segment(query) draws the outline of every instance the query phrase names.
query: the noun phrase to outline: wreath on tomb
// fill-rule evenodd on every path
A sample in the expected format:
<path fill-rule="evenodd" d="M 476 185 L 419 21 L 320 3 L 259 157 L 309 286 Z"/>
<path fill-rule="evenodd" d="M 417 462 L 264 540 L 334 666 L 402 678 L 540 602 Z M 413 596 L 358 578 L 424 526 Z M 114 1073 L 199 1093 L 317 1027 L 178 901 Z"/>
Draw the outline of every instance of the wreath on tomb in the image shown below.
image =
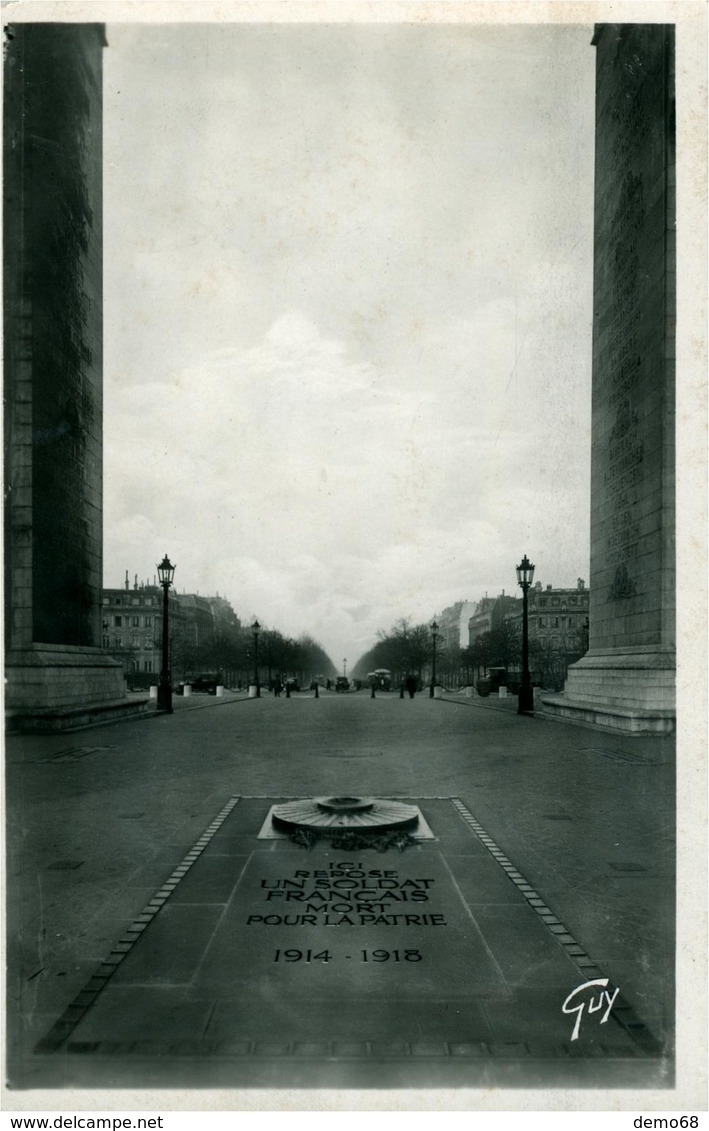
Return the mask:
<path fill-rule="evenodd" d="M 351 830 L 317 830 L 302 827 L 293 829 L 288 834 L 291 842 L 309 850 L 325 841 L 334 849 L 351 852 L 367 849 L 383 852 L 395 849 L 402 852 L 415 843 L 415 838 L 405 831 L 396 829 L 381 831 Z"/>

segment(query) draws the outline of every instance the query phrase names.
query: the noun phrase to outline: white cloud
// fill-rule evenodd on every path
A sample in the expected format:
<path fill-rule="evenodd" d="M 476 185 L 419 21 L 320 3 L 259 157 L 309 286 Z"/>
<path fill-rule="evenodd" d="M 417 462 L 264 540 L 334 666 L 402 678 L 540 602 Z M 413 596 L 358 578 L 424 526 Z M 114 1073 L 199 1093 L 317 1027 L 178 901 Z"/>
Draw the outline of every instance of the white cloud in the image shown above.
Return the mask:
<path fill-rule="evenodd" d="M 537 484 L 524 472 L 539 444 L 518 404 L 500 393 L 506 378 L 498 336 L 482 339 L 481 326 L 495 324 L 505 313 L 498 306 L 480 312 L 480 319 L 437 329 L 423 349 L 455 374 L 452 386 L 437 390 L 425 373 L 383 372 L 349 359 L 345 343 L 323 336 L 312 320 L 295 310 L 282 315 L 253 349 L 221 351 L 202 366 L 138 388 L 109 383 L 106 462 L 107 560 L 150 577 L 153 557 L 166 551 L 178 565 L 178 587 L 227 593 L 243 617 L 246 611 L 291 634 L 310 630 L 333 652 L 365 650 L 375 633 L 403 615 L 425 618 L 459 597 L 514 582 L 514 557 L 547 540 L 559 542 L 558 525 L 573 522 L 576 495 L 565 505 L 563 482 L 555 483 L 553 515 L 537 492 L 560 476 L 553 444 L 534 466 Z M 466 386 L 463 379 L 464 341 L 485 343 L 474 361 L 496 367 L 495 383 Z"/>
<path fill-rule="evenodd" d="M 226 594 L 239 612 L 292 633 L 309 630 L 336 658 L 371 647 L 375 633 L 405 614 L 424 620 L 453 600 L 514 587 L 514 565 L 527 551 L 550 582 L 572 581 L 587 568 L 588 523 L 593 56 L 585 28 L 341 27 L 194 25 L 110 29 L 105 71 L 106 469 L 106 582 L 120 585 L 125 570 L 150 577 L 163 552 L 178 563 L 178 587 Z"/>

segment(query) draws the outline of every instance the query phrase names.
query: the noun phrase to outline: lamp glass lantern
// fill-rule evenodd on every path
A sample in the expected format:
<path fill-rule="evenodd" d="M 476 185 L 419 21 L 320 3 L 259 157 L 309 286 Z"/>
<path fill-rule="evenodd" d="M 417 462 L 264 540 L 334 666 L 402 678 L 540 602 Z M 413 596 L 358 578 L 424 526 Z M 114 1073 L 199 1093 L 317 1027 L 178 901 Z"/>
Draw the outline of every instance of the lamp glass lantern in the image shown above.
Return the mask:
<path fill-rule="evenodd" d="M 518 584 L 524 589 L 528 588 L 532 584 L 535 567 L 528 559 L 526 553 L 520 564 L 516 568 Z"/>
<path fill-rule="evenodd" d="M 169 587 L 173 579 L 176 568 L 170 561 L 166 554 L 163 560 L 157 567 L 158 575 L 161 585 Z"/>

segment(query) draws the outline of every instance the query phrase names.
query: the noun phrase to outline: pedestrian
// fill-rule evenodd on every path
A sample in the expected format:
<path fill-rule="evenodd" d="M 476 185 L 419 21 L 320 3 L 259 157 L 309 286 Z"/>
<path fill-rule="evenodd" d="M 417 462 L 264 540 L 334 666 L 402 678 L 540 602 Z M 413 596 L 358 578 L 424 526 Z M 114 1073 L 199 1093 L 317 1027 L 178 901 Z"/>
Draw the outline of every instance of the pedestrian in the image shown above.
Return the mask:
<path fill-rule="evenodd" d="M 282 688 L 281 681 L 277 678 L 274 683 L 273 689 L 275 697 L 280 697 Z"/>
<path fill-rule="evenodd" d="M 409 695 L 410 699 L 413 699 L 417 688 L 417 681 L 414 675 L 411 674 L 407 676 L 405 681 L 405 685 Z"/>

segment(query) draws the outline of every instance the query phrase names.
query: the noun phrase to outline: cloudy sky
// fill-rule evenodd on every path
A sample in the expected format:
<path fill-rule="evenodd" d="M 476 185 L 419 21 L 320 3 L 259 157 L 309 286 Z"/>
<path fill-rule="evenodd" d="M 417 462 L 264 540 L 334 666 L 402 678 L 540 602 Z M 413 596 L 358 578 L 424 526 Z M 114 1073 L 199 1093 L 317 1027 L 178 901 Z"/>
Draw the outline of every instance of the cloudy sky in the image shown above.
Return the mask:
<path fill-rule="evenodd" d="M 591 26 L 205 24 L 110 25 L 104 58 L 105 262 L 105 584 L 150 579 L 165 552 L 176 562 L 178 590 L 228 596 L 239 615 L 296 635 L 306 630 L 320 641 L 337 664 L 347 655 L 350 666 L 400 615 L 425 620 L 455 601 L 515 589 L 515 564 L 527 552 L 543 584 L 568 585 L 588 576 L 594 63 Z"/>

